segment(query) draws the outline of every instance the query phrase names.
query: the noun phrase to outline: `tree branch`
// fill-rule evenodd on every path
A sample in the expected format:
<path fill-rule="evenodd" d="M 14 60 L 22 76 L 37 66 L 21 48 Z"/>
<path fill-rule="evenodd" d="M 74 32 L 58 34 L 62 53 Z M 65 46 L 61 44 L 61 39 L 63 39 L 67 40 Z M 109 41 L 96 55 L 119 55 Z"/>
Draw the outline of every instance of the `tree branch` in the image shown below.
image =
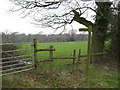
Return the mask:
<path fill-rule="evenodd" d="M 87 27 L 92 26 L 92 28 L 94 24 L 90 21 L 89 21 L 82 17 L 80 17 L 80 14 L 75 10 L 73 10 L 74 15 L 73 20 L 78 22 L 79 23 L 85 25 Z"/>

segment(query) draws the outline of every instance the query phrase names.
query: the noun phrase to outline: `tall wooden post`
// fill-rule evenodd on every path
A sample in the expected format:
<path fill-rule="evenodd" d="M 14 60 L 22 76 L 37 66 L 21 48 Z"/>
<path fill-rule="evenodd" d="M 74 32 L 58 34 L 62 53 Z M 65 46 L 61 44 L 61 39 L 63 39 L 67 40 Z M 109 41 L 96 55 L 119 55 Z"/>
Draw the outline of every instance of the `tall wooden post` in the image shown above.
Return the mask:
<path fill-rule="evenodd" d="M 87 56 L 86 69 L 86 80 L 88 83 L 89 71 L 89 67 L 90 59 L 90 55 L 91 43 L 91 38 L 92 26 L 87 27 L 89 28 L 82 28 L 78 30 L 81 31 L 88 31 L 88 47 Z"/>
<path fill-rule="evenodd" d="M 88 29 L 88 34 L 89 32 L 88 37 L 88 46 L 87 57 L 86 70 L 86 79 L 88 83 L 89 73 L 89 69 L 90 59 L 90 55 L 91 43 L 91 35 L 92 27 L 89 26 Z"/>
<path fill-rule="evenodd" d="M 37 67 L 37 51 L 36 53 L 37 47 L 37 39 L 33 39 L 34 46 L 33 44 L 34 50 L 34 63 L 36 69 Z"/>

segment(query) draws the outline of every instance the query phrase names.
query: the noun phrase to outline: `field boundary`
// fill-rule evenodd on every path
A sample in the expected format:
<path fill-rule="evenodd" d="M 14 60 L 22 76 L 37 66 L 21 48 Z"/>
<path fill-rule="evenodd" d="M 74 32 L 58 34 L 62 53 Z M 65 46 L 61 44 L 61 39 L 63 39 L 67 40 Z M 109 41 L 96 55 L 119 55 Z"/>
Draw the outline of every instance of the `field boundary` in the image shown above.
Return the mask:
<path fill-rule="evenodd" d="M 79 49 L 78 53 L 78 57 L 76 54 L 76 50 L 73 50 L 73 52 L 72 56 L 68 57 L 56 57 L 55 58 L 54 53 L 56 50 L 53 46 L 49 46 L 49 48 L 43 49 L 38 49 L 37 43 L 37 39 L 33 39 L 33 42 L 17 43 L 6 43 L 0 44 L 0 46 L 11 45 L 15 45 L 28 44 L 32 44 L 29 46 L 32 46 L 32 49 L 27 49 L 29 48 L 24 49 L 10 50 L 5 50 L 7 51 L 1 50 L 0 54 L 1 53 L 3 53 L 8 55 L 10 57 L 6 57 L 0 58 L 1 63 L 0 61 L 1 68 L 0 66 L 1 71 L 0 72 L 1 72 L 0 76 L 7 75 L 11 74 L 25 71 L 30 70 L 34 69 L 33 68 L 37 69 L 39 63 L 42 62 L 50 62 L 55 60 L 56 59 L 63 59 L 67 60 L 68 59 L 72 60 L 72 63 L 68 64 L 69 65 L 74 65 L 81 64 L 81 58 L 86 57 L 88 57 L 88 55 L 81 55 L 81 49 Z M 46 60 L 37 60 L 37 54 L 38 52 L 42 52 L 44 51 L 47 52 L 45 51 L 49 52 L 49 58 Z M 9 53 L 13 52 L 26 51 L 30 50 L 31 50 L 31 55 L 30 55 L 14 56 Z M 90 54 L 90 56 L 93 56 L 107 54 L 105 53 L 98 53 L 94 54 Z M 13 68 L 12 69 L 8 67 L 13 67 Z M 29 56 L 30 56 L 30 58 L 26 58 Z M 23 61 L 24 63 L 26 65 L 23 65 Z M 8 63 L 13 63 L 11 64 L 6 64 Z M 4 68 L 8 68 L 6 69 L 4 71 Z M 22 65 L 23 66 L 18 66 L 18 65 Z M 2 73 L 4 72 L 6 71 L 6 73 Z M 15 69 L 14 66 L 15 66 L 16 66 Z M 21 58 L 23 59 L 18 59 Z M 12 72 L 7 72 L 10 71 Z M 88 63 L 88 60 L 87 61 Z"/>
<path fill-rule="evenodd" d="M 78 51 L 78 56 L 76 56 L 76 50 L 73 50 L 73 56 L 70 57 L 55 57 L 55 56 L 53 56 L 54 55 L 54 51 L 56 51 L 56 49 L 53 46 L 49 46 L 49 48 L 46 48 L 46 49 L 38 49 L 38 46 L 37 46 L 37 39 L 33 39 L 33 47 L 34 47 L 34 60 L 35 60 L 35 64 L 37 66 L 37 63 L 39 63 L 39 62 L 49 62 L 49 61 L 54 61 L 54 59 L 71 59 L 72 60 L 72 64 L 71 65 L 74 64 L 76 65 L 76 64 L 80 64 L 80 59 L 84 57 L 87 57 L 88 55 L 81 55 L 81 49 L 79 49 L 79 51 Z M 49 58 L 45 60 L 37 60 L 37 57 L 36 57 L 38 52 L 43 52 L 44 50 L 45 52 L 48 51 L 49 52 Z M 98 56 L 98 55 L 102 55 L 107 53 L 93 53 L 93 54 L 90 54 L 90 56 Z M 77 60 L 76 60 L 77 59 Z M 69 65 L 70 65 L 70 64 Z"/>

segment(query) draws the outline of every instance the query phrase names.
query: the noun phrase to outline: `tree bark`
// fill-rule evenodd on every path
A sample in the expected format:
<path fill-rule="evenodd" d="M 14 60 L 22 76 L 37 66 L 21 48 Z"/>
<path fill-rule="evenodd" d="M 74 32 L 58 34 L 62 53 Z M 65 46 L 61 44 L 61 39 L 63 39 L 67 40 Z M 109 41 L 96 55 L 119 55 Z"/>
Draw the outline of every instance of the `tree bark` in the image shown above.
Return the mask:
<path fill-rule="evenodd" d="M 107 32 L 108 28 L 109 21 L 108 21 L 110 17 L 110 9 L 111 3 L 109 2 L 96 2 L 96 3 L 98 7 L 96 11 L 97 11 L 96 16 L 95 25 L 94 23 L 92 38 L 91 53 L 102 53 L 104 50 L 104 48 L 106 37 Z M 103 55 L 99 55 L 101 56 L 94 56 L 92 57 L 92 61 L 95 63 L 104 63 L 103 59 Z"/>
<path fill-rule="evenodd" d="M 100 37 L 99 32 L 93 32 L 92 37 L 92 42 L 91 49 L 91 53 L 95 53 L 93 54 L 98 53 L 102 53 L 104 49 L 104 45 L 106 36 L 101 36 Z M 103 61 L 102 55 L 97 56 L 99 55 L 95 56 L 92 56 L 91 58 L 91 62 L 94 63 L 98 64 L 99 63 Z M 100 34 L 104 34 L 106 33 L 102 33 Z"/>

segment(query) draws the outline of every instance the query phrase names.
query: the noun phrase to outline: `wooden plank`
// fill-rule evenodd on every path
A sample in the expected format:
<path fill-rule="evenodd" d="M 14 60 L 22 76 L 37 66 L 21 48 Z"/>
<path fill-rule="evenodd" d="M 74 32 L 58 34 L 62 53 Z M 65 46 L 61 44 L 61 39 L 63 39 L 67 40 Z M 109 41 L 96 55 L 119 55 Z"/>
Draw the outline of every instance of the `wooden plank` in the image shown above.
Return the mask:
<path fill-rule="evenodd" d="M 43 62 L 52 61 L 54 60 L 48 60 L 50 59 L 46 60 L 37 60 L 37 62 Z"/>
<path fill-rule="evenodd" d="M 94 53 L 90 54 L 92 56 L 99 55 L 108 54 L 106 53 Z M 87 55 L 80 55 L 80 57 L 87 57 Z"/>
<path fill-rule="evenodd" d="M 52 57 L 54 58 L 49 58 L 52 59 L 77 59 L 74 57 Z"/>
<path fill-rule="evenodd" d="M 55 51 L 55 49 L 37 49 L 36 52 L 41 51 Z"/>
<path fill-rule="evenodd" d="M 96 53 L 90 54 L 93 56 L 99 55 L 108 54 L 104 52 L 102 53 Z"/>

